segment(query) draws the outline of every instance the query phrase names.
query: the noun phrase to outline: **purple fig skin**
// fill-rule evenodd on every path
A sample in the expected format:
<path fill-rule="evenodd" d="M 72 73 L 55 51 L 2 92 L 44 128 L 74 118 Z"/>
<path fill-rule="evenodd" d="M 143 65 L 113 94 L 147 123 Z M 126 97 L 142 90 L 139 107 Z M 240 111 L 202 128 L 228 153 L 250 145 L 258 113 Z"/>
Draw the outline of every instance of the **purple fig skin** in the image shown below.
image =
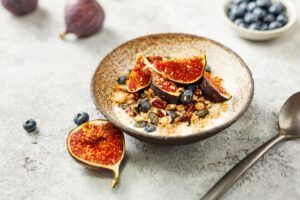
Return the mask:
<path fill-rule="evenodd" d="M 79 37 L 88 37 L 98 32 L 102 26 L 103 22 L 104 22 L 105 14 L 103 9 L 96 0 L 69 0 L 65 10 L 65 16 L 66 30 L 65 34 L 72 33 L 78 36 Z"/>
<path fill-rule="evenodd" d="M 38 2 L 37 0 L 1 0 L 2 5 L 8 10 L 15 15 L 19 16 L 31 13 L 32 12 L 36 9 Z"/>
<path fill-rule="evenodd" d="M 220 103 L 228 100 L 232 97 L 225 94 L 223 94 L 220 92 L 215 88 L 213 86 L 207 79 L 203 76 L 199 83 L 199 89 L 201 89 L 204 97 L 214 103 Z"/>

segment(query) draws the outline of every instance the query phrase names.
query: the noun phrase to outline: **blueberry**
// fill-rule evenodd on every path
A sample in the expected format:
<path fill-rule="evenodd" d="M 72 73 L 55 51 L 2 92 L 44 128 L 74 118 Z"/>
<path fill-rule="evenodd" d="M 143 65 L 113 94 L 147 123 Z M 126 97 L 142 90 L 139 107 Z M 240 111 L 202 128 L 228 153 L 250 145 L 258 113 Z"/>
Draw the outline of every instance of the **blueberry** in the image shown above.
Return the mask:
<path fill-rule="evenodd" d="M 150 124 L 146 126 L 145 126 L 144 130 L 147 132 L 152 132 L 156 131 L 156 127 L 154 125 Z"/>
<path fill-rule="evenodd" d="M 260 30 L 261 30 L 265 31 L 269 29 L 269 28 L 268 24 L 265 23 L 261 25 Z"/>
<path fill-rule="evenodd" d="M 251 13 L 246 13 L 246 14 L 244 18 L 244 22 L 248 23 L 249 24 L 255 22 L 259 21 L 258 20 L 258 16 Z"/>
<path fill-rule="evenodd" d="M 247 6 L 247 10 L 250 12 L 252 12 L 257 6 L 256 2 L 250 2 Z"/>
<path fill-rule="evenodd" d="M 241 23 L 237 26 L 244 28 L 248 28 L 248 24 L 244 23 Z"/>
<path fill-rule="evenodd" d="M 270 7 L 272 3 L 271 4 L 271 0 L 256 0 L 257 7 L 258 6 L 264 8 Z"/>
<path fill-rule="evenodd" d="M 248 28 L 252 30 L 260 30 L 260 26 L 259 23 L 251 23 Z"/>
<path fill-rule="evenodd" d="M 243 19 L 241 18 L 236 18 L 238 19 L 234 20 L 234 22 L 237 26 L 238 25 L 242 23 L 243 23 Z"/>
<path fill-rule="evenodd" d="M 273 21 L 275 22 L 271 22 L 269 25 L 269 30 L 272 30 L 277 29 L 281 27 L 282 27 L 282 23 L 281 23 L 278 21 Z"/>
<path fill-rule="evenodd" d="M 284 25 L 287 24 L 288 20 L 286 15 L 285 14 L 281 14 L 277 16 L 276 20 L 280 22 Z"/>
<path fill-rule="evenodd" d="M 80 125 L 88 121 L 89 121 L 89 116 L 86 112 L 83 112 L 79 113 L 75 116 L 73 121 L 74 121 L 75 124 L 79 126 Z"/>
<path fill-rule="evenodd" d="M 169 123 L 173 123 L 176 117 L 177 117 L 175 112 L 173 111 L 168 111 L 166 112 L 168 117 L 169 115 L 171 119 L 171 122 Z"/>
<path fill-rule="evenodd" d="M 284 11 L 285 7 L 281 2 L 277 2 L 275 3 L 270 7 L 269 8 L 269 12 L 273 14 L 279 14 Z"/>
<path fill-rule="evenodd" d="M 238 7 L 239 8 L 241 12 L 245 13 L 247 9 L 247 4 L 248 6 L 247 2 L 245 2 L 241 3 Z"/>
<path fill-rule="evenodd" d="M 249 1 L 247 0 L 233 0 L 234 5 L 235 4 L 238 4 L 243 3 Z"/>
<path fill-rule="evenodd" d="M 139 110 L 141 112 L 146 112 L 151 108 L 151 104 L 150 104 L 149 100 L 145 99 L 141 99 L 143 100 L 140 100 L 138 104 Z"/>
<path fill-rule="evenodd" d="M 256 8 L 251 12 L 259 18 L 259 19 L 263 19 L 267 14 L 267 12 L 261 8 L 258 7 Z"/>
<path fill-rule="evenodd" d="M 126 83 L 127 77 L 123 75 L 119 77 L 117 81 L 119 85 L 120 83 L 121 85 Z"/>
<path fill-rule="evenodd" d="M 35 120 L 31 119 L 28 120 L 24 122 L 26 123 L 23 124 L 23 128 L 28 132 L 32 132 L 36 130 L 36 128 L 37 124 Z"/>
<path fill-rule="evenodd" d="M 267 23 L 270 23 L 274 21 L 275 20 L 275 16 L 272 14 L 268 14 L 264 17 L 263 21 Z"/>
<path fill-rule="evenodd" d="M 207 64 L 206 63 L 205 71 L 207 72 L 211 72 L 211 66 Z"/>
<path fill-rule="evenodd" d="M 150 123 L 154 125 L 157 125 L 158 123 L 158 119 L 159 121 L 157 114 L 153 112 L 150 112 L 148 115 L 149 120 L 150 118 Z"/>
<path fill-rule="evenodd" d="M 181 95 L 180 98 L 182 103 L 186 105 L 187 104 L 191 102 L 193 98 L 193 92 L 190 90 L 189 89 L 185 90 Z"/>
<path fill-rule="evenodd" d="M 237 18 L 244 16 L 244 11 L 239 8 L 233 8 L 235 9 L 231 9 L 228 15 L 229 17 L 232 21 L 236 19 Z"/>
<path fill-rule="evenodd" d="M 196 89 L 196 84 L 191 84 L 193 85 L 189 85 L 188 84 L 187 89 L 193 91 Z"/>

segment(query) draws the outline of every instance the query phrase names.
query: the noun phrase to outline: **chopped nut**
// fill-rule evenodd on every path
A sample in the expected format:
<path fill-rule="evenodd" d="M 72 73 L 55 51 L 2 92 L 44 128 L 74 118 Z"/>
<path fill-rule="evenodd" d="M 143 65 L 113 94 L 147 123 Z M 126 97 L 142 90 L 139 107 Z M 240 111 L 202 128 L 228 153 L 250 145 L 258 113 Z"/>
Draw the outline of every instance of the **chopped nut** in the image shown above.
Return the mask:
<path fill-rule="evenodd" d="M 197 110 L 201 110 L 205 108 L 205 105 L 201 102 L 197 102 L 195 105 L 195 109 Z"/>
<path fill-rule="evenodd" d="M 166 108 L 164 109 L 169 110 L 175 110 L 176 108 L 176 104 L 168 104 Z"/>
<path fill-rule="evenodd" d="M 121 91 L 115 91 L 112 96 L 111 99 L 112 101 L 120 104 L 121 103 L 125 103 L 129 98 L 129 94 L 125 92 Z"/>
<path fill-rule="evenodd" d="M 154 107 L 162 109 L 166 108 L 167 104 L 167 103 L 158 97 L 155 97 L 152 101 L 151 99 L 151 103 Z"/>
<path fill-rule="evenodd" d="M 176 108 L 177 111 L 184 111 L 186 107 L 187 106 L 181 105 L 177 105 Z"/>

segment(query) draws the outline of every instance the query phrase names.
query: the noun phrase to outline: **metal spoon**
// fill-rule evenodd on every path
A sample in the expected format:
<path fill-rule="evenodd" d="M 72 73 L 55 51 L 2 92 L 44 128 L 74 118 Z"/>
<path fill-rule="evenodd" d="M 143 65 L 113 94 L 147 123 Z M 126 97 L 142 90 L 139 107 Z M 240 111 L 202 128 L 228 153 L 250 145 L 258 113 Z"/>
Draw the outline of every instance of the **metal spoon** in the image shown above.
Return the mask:
<path fill-rule="evenodd" d="M 265 153 L 273 146 L 278 143 L 285 140 L 289 139 L 293 139 L 300 138 L 300 92 L 298 92 L 293 95 L 285 102 L 280 111 L 279 118 L 279 134 L 274 137 L 265 143 L 255 150 L 234 167 L 225 175 L 204 195 L 201 200 L 215 200 L 220 198 L 238 179 L 242 175 Z"/>

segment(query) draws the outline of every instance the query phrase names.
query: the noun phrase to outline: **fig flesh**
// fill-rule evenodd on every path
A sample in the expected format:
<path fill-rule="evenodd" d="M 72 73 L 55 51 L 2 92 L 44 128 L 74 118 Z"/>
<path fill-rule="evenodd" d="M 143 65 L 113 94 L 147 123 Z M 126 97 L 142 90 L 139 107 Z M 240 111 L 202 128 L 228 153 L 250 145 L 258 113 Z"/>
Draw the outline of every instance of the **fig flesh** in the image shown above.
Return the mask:
<path fill-rule="evenodd" d="M 114 172 L 114 179 L 112 182 L 112 188 L 118 183 L 119 175 L 119 167 L 122 160 L 124 156 L 125 148 L 124 136 L 122 131 L 117 128 L 111 123 L 105 120 L 98 119 L 84 123 L 71 131 L 67 139 L 67 145 L 70 156 L 80 163 L 90 168 L 97 169 L 106 169 L 110 170 Z"/>
<path fill-rule="evenodd" d="M 92 35 L 93 35 L 99 31 L 103 24 L 105 16 L 104 10 L 96 0 L 69 0 L 65 9 L 65 19 L 66 29 L 65 33 L 60 34 L 63 39 L 65 35 L 71 33 L 75 34 L 78 37 L 88 37 Z"/>
<path fill-rule="evenodd" d="M 149 85 L 151 81 L 151 70 L 147 68 L 144 67 L 146 67 L 145 60 L 147 60 L 148 59 L 143 56 L 144 55 L 138 54 L 133 68 L 128 76 L 128 78 L 126 82 L 127 86 L 127 91 L 131 93 L 134 93 L 149 86 Z"/>
<path fill-rule="evenodd" d="M 31 13 L 32 12 L 36 9 L 38 2 L 37 0 L 1 0 L 2 5 L 8 10 L 15 15 L 19 16 Z"/>
<path fill-rule="evenodd" d="M 176 84 L 173 82 L 156 73 L 152 73 L 152 87 L 154 94 L 160 98 L 161 99 L 171 104 L 176 104 L 179 102 L 180 94 L 181 94 Z"/>
<path fill-rule="evenodd" d="M 195 82 L 199 80 L 202 76 L 205 70 L 206 62 L 206 57 L 203 55 L 198 55 L 200 56 L 196 56 L 187 58 L 171 58 L 167 60 L 155 61 L 153 64 L 149 63 L 146 64 L 156 72 L 164 77 L 177 83 L 186 84 L 190 84 Z"/>
<path fill-rule="evenodd" d="M 210 73 L 206 72 L 205 72 L 203 76 L 203 77 L 199 83 L 199 89 L 201 89 L 204 96 L 207 99 L 214 103 L 218 103 L 223 102 L 230 99 L 231 97 L 231 95 L 223 88 L 221 84 L 221 80 L 218 78 L 213 77 Z"/>

